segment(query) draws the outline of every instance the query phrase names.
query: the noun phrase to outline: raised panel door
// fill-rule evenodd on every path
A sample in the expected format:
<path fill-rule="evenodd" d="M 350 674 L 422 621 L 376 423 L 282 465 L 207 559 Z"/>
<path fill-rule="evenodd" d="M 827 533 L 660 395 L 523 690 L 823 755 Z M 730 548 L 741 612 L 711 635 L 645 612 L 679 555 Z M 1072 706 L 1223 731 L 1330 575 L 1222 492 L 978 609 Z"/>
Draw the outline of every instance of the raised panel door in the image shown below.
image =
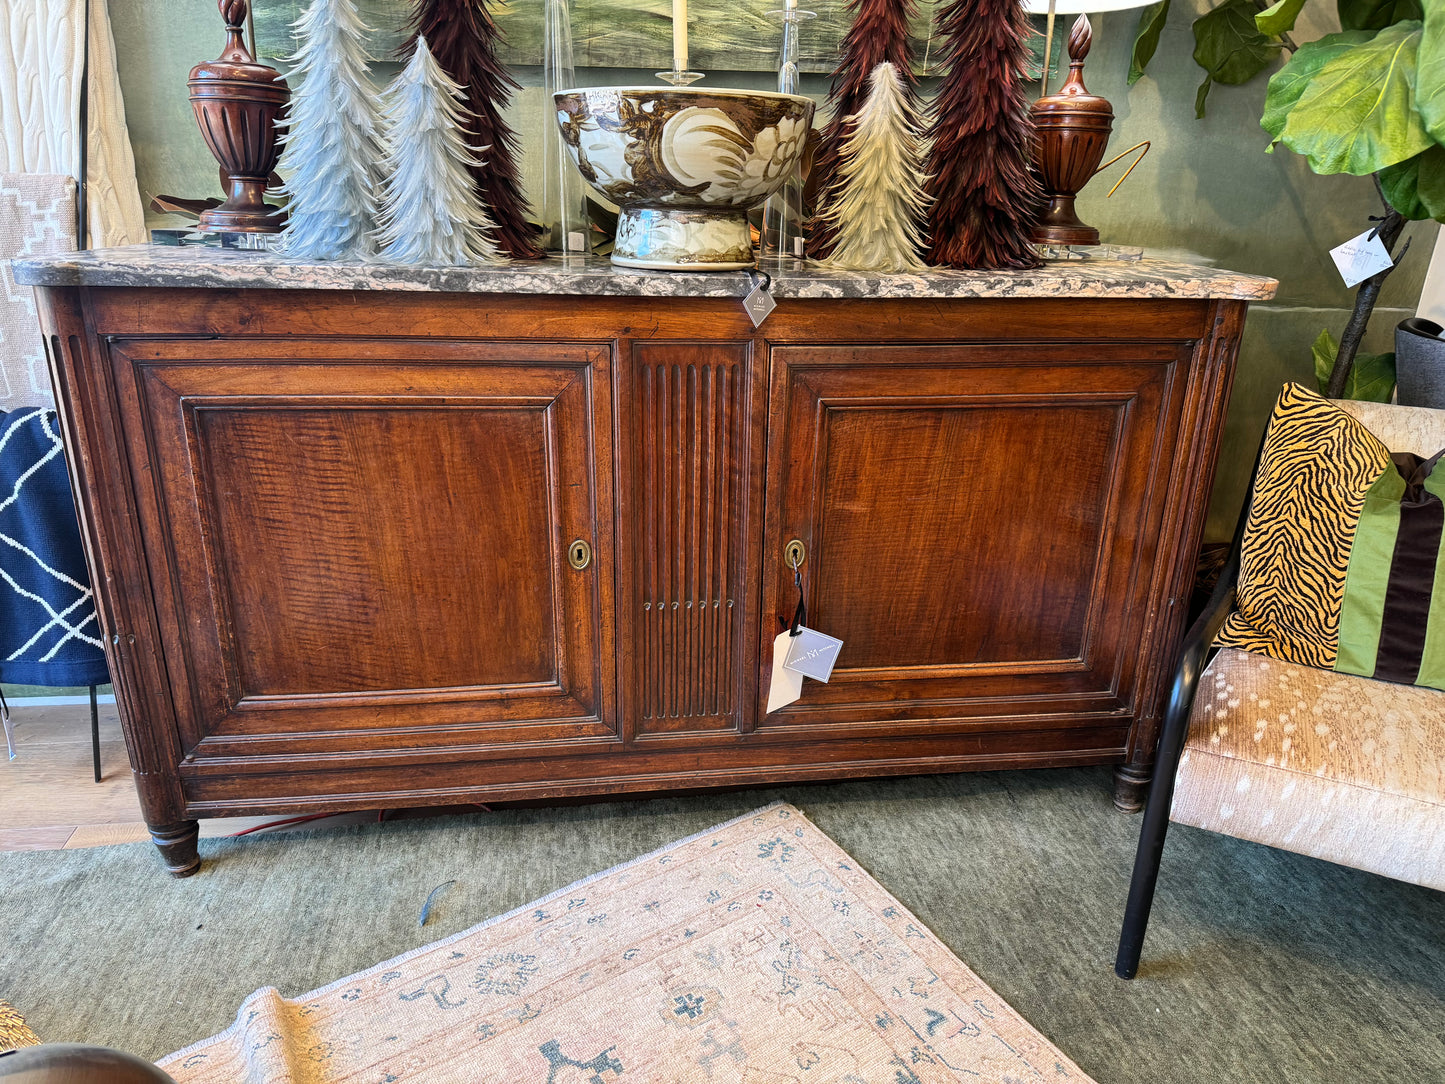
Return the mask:
<path fill-rule="evenodd" d="M 851 727 L 929 731 L 1007 724 L 1020 729 L 1109 724 L 1132 712 L 1142 624 L 1171 460 L 1180 383 L 1174 378 L 1192 343 L 1047 344 L 840 348 L 778 347 L 773 352 L 771 417 L 780 429 L 770 444 L 768 529 L 764 550 L 764 632 L 771 638 L 797 601 L 791 571 L 783 563 L 784 547 L 797 538 L 809 554 L 802 568 L 810 625 L 845 641 L 829 684 L 806 681 L 800 702 L 760 719 L 759 728 L 826 727 L 839 735 Z M 761 703 L 766 703 L 770 664 L 764 659 Z"/>
<path fill-rule="evenodd" d="M 611 529 L 595 515 L 599 486 L 609 494 L 606 348 L 433 342 L 206 342 L 123 340 L 110 345 L 116 380 L 129 385 L 124 433 L 133 460 L 153 578 L 170 586 L 161 602 L 176 641 L 167 654 L 188 670 L 173 676 L 181 743 L 195 771 L 209 761 L 306 753 L 322 757 L 404 750 L 449 751 L 616 738 L 611 711 L 610 625 L 601 618 L 611 592 Z M 567 550 L 576 541 L 592 551 L 585 568 L 572 567 Z"/>

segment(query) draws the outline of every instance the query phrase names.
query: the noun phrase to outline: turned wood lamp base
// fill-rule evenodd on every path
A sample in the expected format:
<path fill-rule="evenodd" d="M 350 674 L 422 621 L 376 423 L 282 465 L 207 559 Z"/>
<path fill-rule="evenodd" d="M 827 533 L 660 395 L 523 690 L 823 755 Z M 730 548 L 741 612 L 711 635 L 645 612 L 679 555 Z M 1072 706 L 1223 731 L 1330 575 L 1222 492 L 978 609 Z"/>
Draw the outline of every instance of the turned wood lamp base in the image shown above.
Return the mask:
<path fill-rule="evenodd" d="M 190 100 L 203 138 L 219 163 L 228 199 L 220 206 L 203 212 L 199 224 L 204 231 L 279 233 L 286 222 L 283 211 L 264 202 L 266 186 L 279 157 L 277 119 L 289 101 L 289 89 L 275 69 L 257 62 L 241 40 L 248 6 L 247 0 L 219 0 L 218 6 L 226 25 L 227 45 L 219 58 L 196 66 L 189 78 Z"/>
<path fill-rule="evenodd" d="M 1076 195 L 1049 193 L 1049 202 L 1040 221 L 1032 230 L 1031 239 L 1036 243 L 1054 245 L 1096 245 L 1100 243 L 1099 231 L 1079 220 L 1074 207 Z"/>
<path fill-rule="evenodd" d="M 1059 93 L 1039 98 L 1030 109 L 1035 128 L 1035 163 L 1049 203 L 1030 238 L 1037 243 L 1064 245 L 1098 245 L 1100 238 L 1098 230 L 1080 221 L 1074 207 L 1076 195 L 1099 170 L 1112 128 L 1113 110 L 1107 99 L 1089 94 L 1083 82 L 1083 64 L 1093 39 L 1087 16 L 1081 15 L 1072 28 L 1068 43 L 1071 70 Z"/>

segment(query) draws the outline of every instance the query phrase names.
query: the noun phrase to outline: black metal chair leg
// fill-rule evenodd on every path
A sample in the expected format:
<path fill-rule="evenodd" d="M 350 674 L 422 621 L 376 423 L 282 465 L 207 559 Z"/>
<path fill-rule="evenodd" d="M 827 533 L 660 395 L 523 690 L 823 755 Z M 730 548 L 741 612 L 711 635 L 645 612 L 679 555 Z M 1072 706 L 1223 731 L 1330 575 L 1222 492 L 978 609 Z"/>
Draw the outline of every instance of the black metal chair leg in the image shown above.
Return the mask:
<path fill-rule="evenodd" d="M 1156 773 L 1152 782 L 1144 813 L 1144 820 L 1136 855 L 1115 964 L 1115 972 L 1120 978 L 1133 979 L 1137 972 L 1157 882 L 1168 825 L 1174 787 L 1173 771 L 1161 770 L 1156 765 Z"/>
<path fill-rule="evenodd" d="M 1224 570 L 1209 604 L 1187 634 L 1167 703 L 1135 861 L 1115 965 L 1116 975 L 1129 980 L 1136 975 L 1153 900 L 1175 787 L 1177 767 L 1189 732 L 1189 723 L 1196 692 L 1211 653 L 1211 645 L 1234 602 L 1238 568 L 1237 548 Z"/>
<path fill-rule="evenodd" d="M 1132 979 L 1136 975 L 1152 907 L 1175 788 L 1177 769 L 1189 731 L 1189 722 L 1197 689 L 1212 653 L 1213 643 L 1235 603 L 1243 540 L 1252 503 L 1255 481 L 1268 432 L 1262 437 L 1244 504 L 1237 522 L 1228 557 L 1209 600 L 1185 636 L 1166 705 L 1120 937 L 1114 972 L 1122 979 Z"/>
<path fill-rule="evenodd" d="M 97 687 L 92 684 L 89 688 L 94 779 L 96 783 L 102 782 L 97 692 Z"/>

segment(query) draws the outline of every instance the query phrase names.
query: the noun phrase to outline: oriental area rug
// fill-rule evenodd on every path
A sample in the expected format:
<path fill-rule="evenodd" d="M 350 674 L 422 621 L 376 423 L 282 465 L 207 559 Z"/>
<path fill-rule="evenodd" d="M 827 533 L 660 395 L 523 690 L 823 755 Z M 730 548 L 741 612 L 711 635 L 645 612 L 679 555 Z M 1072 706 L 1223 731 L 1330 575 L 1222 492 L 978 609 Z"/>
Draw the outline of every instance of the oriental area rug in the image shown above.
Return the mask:
<path fill-rule="evenodd" d="M 246 998 L 231 1029 L 161 1060 L 160 1066 L 182 1084 L 310 1084 L 314 1082 L 495 1082 L 499 1084 L 930 1084 L 937 1081 L 1090 1083 L 1090 1078 L 1019 1016 L 846 854 L 792 806 L 778 803 L 573 885 L 535 903 L 292 1000 L 267 987 Z"/>

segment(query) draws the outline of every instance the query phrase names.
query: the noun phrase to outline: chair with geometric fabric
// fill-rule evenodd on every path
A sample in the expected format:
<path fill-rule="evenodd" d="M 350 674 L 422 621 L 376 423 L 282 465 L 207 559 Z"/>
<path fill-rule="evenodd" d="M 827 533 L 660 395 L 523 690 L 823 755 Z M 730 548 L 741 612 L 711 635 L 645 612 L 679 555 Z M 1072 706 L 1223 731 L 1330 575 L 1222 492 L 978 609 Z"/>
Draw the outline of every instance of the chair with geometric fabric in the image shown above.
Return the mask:
<path fill-rule="evenodd" d="M 96 686 L 109 681 L 97 616 L 70 488 L 58 417 L 52 406 L 44 350 L 32 289 L 15 285 L 8 258 L 74 250 L 77 233 L 76 183 L 68 175 L 0 174 L 0 682 L 32 686 L 90 687 L 92 756 L 96 781 L 101 779 Z M 11 758 L 15 747 L 8 706 L 0 694 L 0 717 Z"/>
<path fill-rule="evenodd" d="M 1272 416 L 1229 558 L 1210 601 L 1186 635 L 1166 710 L 1114 970 L 1127 980 L 1137 972 L 1169 822 L 1194 826 L 1445 891 L 1445 506 L 1445 465 L 1435 468 L 1445 444 L 1445 411 L 1323 398 L 1296 385 L 1287 385 Z"/>

